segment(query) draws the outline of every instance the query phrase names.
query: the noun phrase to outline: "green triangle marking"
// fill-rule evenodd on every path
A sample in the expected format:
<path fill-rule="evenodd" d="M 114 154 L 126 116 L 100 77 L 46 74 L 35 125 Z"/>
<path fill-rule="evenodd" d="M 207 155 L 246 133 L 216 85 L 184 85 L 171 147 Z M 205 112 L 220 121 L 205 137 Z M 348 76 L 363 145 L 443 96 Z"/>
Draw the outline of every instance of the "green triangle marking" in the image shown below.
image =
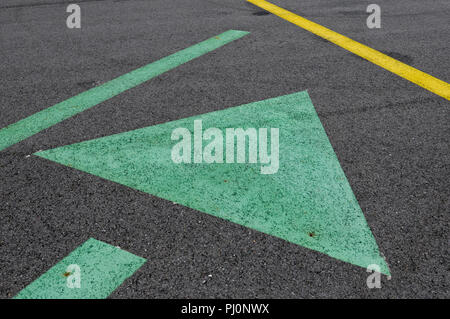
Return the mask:
<path fill-rule="evenodd" d="M 39 156 L 124 185 L 286 240 L 293 243 L 321 252 L 329 256 L 363 267 L 373 264 L 379 265 L 382 273 L 389 275 L 388 267 L 379 252 L 378 247 L 308 95 L 305 91 L 153 126 L 36 153 Z M 270 128 L 279 128 L 279 171 L 271 175 L 260 174 L 261 164 L 237 163 L 205 163 L 175 164 L 171 157 L 172 147 L 179 142 L 171 140 L 172 131 L 182 126 L 193 132 L 194 120 L 202 120 L 203 130 L 213 127 L 221 129 L 225 136 L 225 128 L 268 128 L 270 142 Z M 210 141 L 203 141 L 204 148 Z"/>

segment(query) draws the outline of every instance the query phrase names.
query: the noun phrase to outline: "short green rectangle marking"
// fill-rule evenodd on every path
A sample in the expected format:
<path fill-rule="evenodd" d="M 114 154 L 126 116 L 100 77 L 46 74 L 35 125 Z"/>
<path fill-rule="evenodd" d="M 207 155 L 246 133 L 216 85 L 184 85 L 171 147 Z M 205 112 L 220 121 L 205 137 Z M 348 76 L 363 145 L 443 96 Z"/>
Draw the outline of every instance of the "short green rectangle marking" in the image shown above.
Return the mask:
<path fill-rule="evenodd" d="M 228 43 L 238 39 L 248 34 L 249 32 L 234 30 L 229 30 L 223 33 L 166 57 L 123 75 L 99 86 L 91 89 L 32 115 L 6 127 L 0 130 L 0 151 L 60 122 L 111 98 L 123 92 L 139 85 L 159 75 L 216 49 Z"/>
<path fill-rule="evenodd" d="M 143 258 L 135 255 L 119 248 L 91 238 L 72 252 L 65 258 L 21 291 L 13 298 L 18 299 L 102 299 L 107 297 L 129 277 L 147 261 Z M 68 265 L 78 265 L 80 272 L 80 288 L 69 288 L 68 282 L 72 273 L 67 272 Z"/>

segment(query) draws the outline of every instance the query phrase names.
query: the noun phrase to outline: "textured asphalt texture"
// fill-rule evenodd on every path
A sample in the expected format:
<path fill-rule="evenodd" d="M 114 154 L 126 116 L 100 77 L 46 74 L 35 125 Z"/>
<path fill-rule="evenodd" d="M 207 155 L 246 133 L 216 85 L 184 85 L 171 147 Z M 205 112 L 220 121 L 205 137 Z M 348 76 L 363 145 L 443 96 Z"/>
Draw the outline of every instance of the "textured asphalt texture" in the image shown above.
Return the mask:
<path fill-rule="evenodd" d="M 121 94 L 0 152 L 0 298 L 10 298 L 92 236 L 149 260 L 112 294 L 111 298 L 398 298 L 412 297 L 449 298 L 448 244 L 450 183 L 450 141 L 449 102 L 294 25 L 241 0 L 78 1 L 82 10 L 82 28 L 70 30 L 65 26 L 67 1 L 53 0 L 2 0 L 0 8 L 0 128 L 111 79 L 230 29 L 247 31 L 251 34 Z M 390 267 L 392 279 L 383 276 L 381 289 L 367 289 L 365 269 L 329 257 L 322 254 L 35 156 L 27 157 L 34 152 L 278 96 L 307 90 L 376 240 Z M 372 1 L 276 0 L 276 4 L 448 82 L 450 61 L 448 42 L 450 5 L 447 0 L 425 1 L 420 0 L 376 1 L 382 7 L 382 29 L 366 28 L 366 7 Z"/>

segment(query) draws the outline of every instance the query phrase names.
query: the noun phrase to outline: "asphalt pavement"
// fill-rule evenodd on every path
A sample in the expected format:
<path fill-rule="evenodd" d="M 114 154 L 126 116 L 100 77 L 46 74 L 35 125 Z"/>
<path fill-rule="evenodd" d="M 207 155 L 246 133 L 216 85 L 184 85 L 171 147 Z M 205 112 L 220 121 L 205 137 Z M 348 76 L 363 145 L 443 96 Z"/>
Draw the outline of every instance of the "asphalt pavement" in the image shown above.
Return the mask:
<path fill-rule="evenodd" d="M 150 1 L 128 0 L 78 1 L 82 11 L 80 29 L 68 29 L 66 7 L 73 1 L 45 0 L 3 0 L 0 5 L 0 129 L 112 79 L 229 30 L 243 30 L 249 34 L 141 84 L 0 151 L 0 298 L 11 298 L 81 244 L 92 238 L 117 246 L 148 261 L 111 294 L 112 298 L 449 298 L 448 238 L 450 198 L 450 140 L 449 101 L 250 3 L 238 0 L 158 0 Z M 295 244 L 101 178 L 31 155 L 36 152 L 280 96 L 307 90 L 332 146 L 381 252 L 389 266 L 391 277 L 382 276 L 381 289 L 367 289 L 365 269 Z M 444 81 L 450 81 L 449 24 L 450 5 L 447 0 L 423 1 L 417 0 L 377 1 L 382 10 L 380 30 L 366 27 L 366 7 L 373 1 L 273 0 L 275 4 L 351 38 Z"/>

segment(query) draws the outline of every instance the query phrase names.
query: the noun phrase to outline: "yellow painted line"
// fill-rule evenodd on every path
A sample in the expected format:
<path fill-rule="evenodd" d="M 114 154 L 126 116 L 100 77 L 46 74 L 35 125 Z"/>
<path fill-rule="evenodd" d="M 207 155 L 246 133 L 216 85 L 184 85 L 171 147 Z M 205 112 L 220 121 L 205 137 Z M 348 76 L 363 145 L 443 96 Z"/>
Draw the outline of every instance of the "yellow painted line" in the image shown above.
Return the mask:
<path fill-rule="evenodd" d="M 422 87 L 450 101 L 450 84 L 421 71 L 360 43 L 320 25 L 266 1 L 262 0 L 246 0 L 249 2 L 286 20 L 339 46 L 377 65 Z"/>

